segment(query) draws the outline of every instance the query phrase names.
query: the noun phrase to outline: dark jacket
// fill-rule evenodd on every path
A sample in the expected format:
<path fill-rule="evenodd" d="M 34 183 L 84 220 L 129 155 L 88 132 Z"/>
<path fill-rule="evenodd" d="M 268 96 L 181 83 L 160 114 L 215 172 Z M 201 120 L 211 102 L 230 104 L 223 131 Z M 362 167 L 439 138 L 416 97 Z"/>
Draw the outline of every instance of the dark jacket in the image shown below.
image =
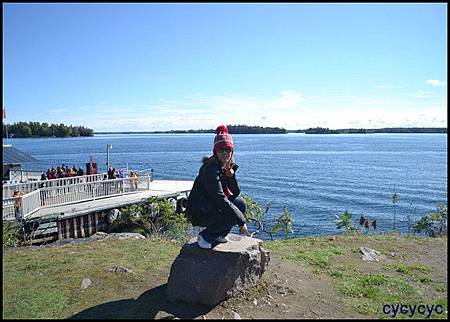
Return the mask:
<path fill-rule="evenodd" d="M 214 217 L 223 215 L 232 217 L 237 225 L 241 226 L 246 222 L 245 215 L 231 202 L 240 194 L 240 190 L 235 174 L 231 178 L 226 176 L 218 160 L 214 156 L 208 159 L 205 159 L 194 182 L 193 187 L 189 195 L 186 207 L 186 214 L 194 226 L 206 226 L 215 220 Z M 223 191 L 222 182 L 226 180 L 227 186 L 233 194 L 230 201 Z M 235 173 L 239 165 L 233 164 L 233 169 Z"/>

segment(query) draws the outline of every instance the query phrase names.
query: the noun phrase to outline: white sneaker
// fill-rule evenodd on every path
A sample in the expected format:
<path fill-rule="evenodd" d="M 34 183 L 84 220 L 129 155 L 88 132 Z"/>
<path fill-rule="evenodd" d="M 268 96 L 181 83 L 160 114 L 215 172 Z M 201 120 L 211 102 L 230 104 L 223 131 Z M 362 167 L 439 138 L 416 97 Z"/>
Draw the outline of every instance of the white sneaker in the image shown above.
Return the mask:
<path fill-rule="evenodd" d="M 225 243 L 229 241 L 229 240 L 228 236 L 223 236 L 225 237 L 220 237 L 216 238 L 216 241 L 220 243 Z"/>
<path fill-rule="evenodd" d="M 211 249 L 211 243 L 207 242 L 199 233 L 197 237 L 197 242 L 200 248 L 207 249 Z"/>

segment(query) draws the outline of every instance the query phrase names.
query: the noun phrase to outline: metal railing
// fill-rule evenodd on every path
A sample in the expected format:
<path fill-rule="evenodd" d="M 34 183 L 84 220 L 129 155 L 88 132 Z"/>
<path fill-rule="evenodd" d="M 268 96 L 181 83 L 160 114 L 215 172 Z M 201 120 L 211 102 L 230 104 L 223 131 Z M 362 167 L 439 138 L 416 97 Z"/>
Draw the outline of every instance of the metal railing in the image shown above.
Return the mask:
<path fill-rule="evenodd" d="M 4 184 L 3 187 L 3 197 L 8 197 L 12 196 L 15 190 L 19 190 L 25 194 L 41 188 L 50 187 L 61 186 L 65 186 L 71 184 L 91 182 L 102 180 L 106 173 L 102 173 L 100 174 L 88 175 L 69 177 L 54 179 L 38 181 L 34 181 L 22 183 Z"/>
<path fill-rule="evenodd" d="M 2 200 L 3 205 L 2 212 L 2 216 L 4 221 L 15 220 L 15 198 L 7 198 Z"/>
<path fill-rule="evenodd" d="M 41 204 L 40 192 L 39 189 L 22 196 L 21 205 L 21 211 L 24 215 L 29 215 L 36 211 L 40 208 Z"/>
<path fill-rule="evenodd" d="M 9 174 L 10 180 L 11 181 L 15 181 L 22 182 L 32 180 L 36 181 L 40 179 L 42 172 L 42 171 L 29 170 L 25 170 L 19 169 L 21 170 L 10 170 Z"/>
<path fill-rule="evenodd" d="M 100 199 L 115 196 L 127 194 L 150 189 L 151 176 L 143 176 L 135 178 L 123 178 L 107 180 L 99 180 L 91 182 L 87 182 L 62 186 L 56 186 L 44 188 L 39 188 L 22 196 L 20 202 L 19 213 L 20 217 L 25 219 L 38 210 L 43 207 L 54 206 L 60 206 L 74 203 Z M 3 220 L 15 220 L 15 202 L 16 198 L 9 198 L 3 199 Z"/>

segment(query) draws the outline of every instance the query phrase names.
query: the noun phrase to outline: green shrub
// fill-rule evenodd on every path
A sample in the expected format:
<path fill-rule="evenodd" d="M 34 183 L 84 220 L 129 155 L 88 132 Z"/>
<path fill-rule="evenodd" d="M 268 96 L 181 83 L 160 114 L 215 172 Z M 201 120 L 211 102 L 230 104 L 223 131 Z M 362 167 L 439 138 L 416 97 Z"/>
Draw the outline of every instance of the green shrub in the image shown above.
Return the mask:
<path fill-rule="evenodd" d="M 415 232 L 421 233 L 423 232 L 432 237 L 447 235 L 447 205 L 442 203 L 437 204 L 436 213 L 430 213 L 423 216 L 420 220 L 415 223 L 413 227 Z"/>
<path fill-rule="evenodd" d="M 155 235 L 171 239 L 175 239 L 182 242 L 186 242 L 189 238 L 189 231 L 192 230 L 192 226 L 184 213 L 177 213 L 175 204 L 168 199 L 159 199 L 151 196 L 146 204 L 136 204 L 121 209 L 121 215 L 109 226 L 109 232 L 120 232 L 129 231 L 138 232 L 141 230 L 143 234 L 148 236 Z M 267 227 L 264 216 L 270 208 L 270 204 L 264 212 L 260 205 L 249 197 L 244 195 L 242 197 L 247 203 L 246 219 L 254 224 L 256 230 L 252 235 L 256 234 L 261 231 L 269 234 L 272 239 L 272 234 L 283 231 L 284 238 L 287 238 L 289 233 L 293 233 L 292 227 L 293 225 L 292 216 L 286 207 L 282 214 L 274 218 L 275 222 L 273 226 Z"/>
<path fill-rule="evenodd" d="M 352 215 L 353 214 L 348 211 L 347 211 L 341 216 L 343 217 L 339 217 L 337 214 L 335 215 L 338 220 L 336 221 L 336 225 L 337 229 L 343 229 L 345 233 L 352 232 L 356 232 L 357 230 L 356 226 L 352 220 L 351 219 Z"/>
<path fill-rule="evenodd" d="M 287 208 L 285 208 L 284 207 L 283 214 L 275 218 L 276 224 L 272 227 L 271 231 L 274 232 L 278 232 L 281 228 L 284 232 L 284 238 L 287 239 L 289 233 L 293 233 L 292 226 L 293 225 L 292 221 L 292 217 L 290 213 Z"/>
<path fill-rule="evenodd" d="M 148 203 L 132 205 L 121 209 L 121 215 L 111 224 L 109 232 L 140 231 L 145 235 L 149 236 L 154 235 L 159 235 L 167 238 L 179 240 L 184 242 L 188 239 L 187 235 L 187 231 L 191 226 L 184 213 L 176 213 L 176 206 L 167 199 L 159 199 L 155 197 L 148 198 Z"/>
<path fill-rule="evenodd" d="M 7 222 L 3 224 L 3 247 L 15 247 L 19 245 L 20 243 L 20 227 L 21 226 L 16 223 L 11 223 Z"/>
<path fill-rule="evenodd" d="M 270 202 L 264 211 L 260 205 L 250 197 L 246 195 L 240 196 L 246 201 L 247 207 L 245 214 L 244 214 L 248 222 L 250 222 L 254 225 L 255 231 L 250 235 L 252 236 L 257 234 L 261 232 L 268 234 L 273 241 L 273 234 L 281 231 L 279 230 L 283 230 L 283 234 L 285 239 L 287 239 L 288 235 L 293 232 L 292 228 L 293 224 L 292 216 L 287 208 L 285 207 L 282 214 L 274 217 L 275 224 L 271 227 L 268 226 L 265 220 L 265 216 L 270 209 L 271 205 Z"/>

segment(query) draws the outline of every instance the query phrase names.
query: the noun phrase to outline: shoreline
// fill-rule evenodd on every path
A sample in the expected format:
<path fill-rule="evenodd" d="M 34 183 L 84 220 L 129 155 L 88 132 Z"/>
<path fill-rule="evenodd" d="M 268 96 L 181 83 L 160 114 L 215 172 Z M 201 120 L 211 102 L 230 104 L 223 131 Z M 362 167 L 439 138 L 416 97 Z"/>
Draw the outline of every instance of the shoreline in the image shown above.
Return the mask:
<path fill-rule="evenodd" d="M 53 136 L 49 137 L 21 137 L 3 138 L 4 145 L 10 145 L 9 140 L 34 139 L 71 139 L 90 138 L 114 135 L 156 135 L 154 136 L 163 135 L 173 135 L 178 136 L 193 135 L 197 136 L 206 135 L 214 135 L 214 133 L 183 133 L 161 132 L 156 133 L 154 132 L 100 132 L 90 136 L 79 136 L 75 137 L 71 136 L 65 137 L 57 137 Z M 362 135 L 366 136 L 377 135 L 447 135 L 447 132 L 387 132 L 365 133 L 315 133 L 293 132 L 289 132 L 285 133 L 238 133 L 233 135 L 302 135 L 315 135 L 328 136 L 326 135 L 335 136 L 358 136 Z"/>

